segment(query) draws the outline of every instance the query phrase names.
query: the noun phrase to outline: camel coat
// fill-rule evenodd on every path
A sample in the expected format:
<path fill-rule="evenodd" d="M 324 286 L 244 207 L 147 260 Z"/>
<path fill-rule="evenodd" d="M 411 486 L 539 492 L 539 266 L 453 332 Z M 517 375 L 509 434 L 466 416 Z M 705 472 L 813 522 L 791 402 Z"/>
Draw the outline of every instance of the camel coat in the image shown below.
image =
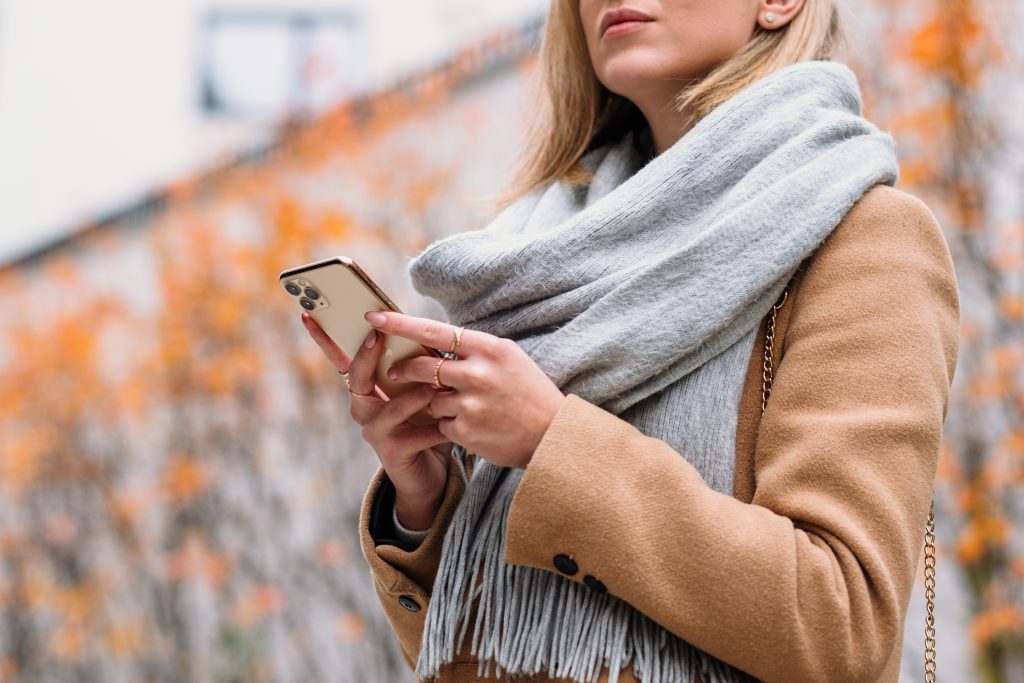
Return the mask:
<path fill-rule="evenodd" d="M 787 299 L 777 313 L 773 389 L 761 416 L 764 319 L 750 359 L 738 415 L 733 496 L 710 489 L 693 466 L 661 440 L 646 436 L 628 423 L 572 394 L 565 400 L 528 465 L 513 500 L 507 522 L 506 562 L 554 571 L 557 566 L 578 569 L 569 578 L 620 597 L 674 634 L 757 678 L 767 682 L 830 681 L 898 682 L 903 624 L 919 560 L 958 349 L 959 297 L 949 249 L 936 219 L 920 199 L 881 184 L 868 191 L 792 278 Z M 425 540 L 413 552 L 375 541 L 370 528 L 381 497 L 392 485 L 380 470 L 366 492 L 360 518 L 361 543 L 379 599 L 409 666 L 415 664 L 445 531 L 465 487 L 457 467 L 451 466 L 441 509 Z M 442 671 L 442 681 L 475 681 L 476 661 L 466 652 Z M 628 667 L 618 680 L 635 681 Z"/>

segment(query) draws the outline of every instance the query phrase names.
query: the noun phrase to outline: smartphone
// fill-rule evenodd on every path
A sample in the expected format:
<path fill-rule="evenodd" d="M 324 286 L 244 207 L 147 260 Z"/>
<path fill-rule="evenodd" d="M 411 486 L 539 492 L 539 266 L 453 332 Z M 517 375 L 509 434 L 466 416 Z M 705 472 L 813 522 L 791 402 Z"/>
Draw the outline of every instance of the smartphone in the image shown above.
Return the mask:
<path fill-rule="evenodd" d="M 336 256 L 281 271 L 279 278 L 281 286 L 321 327 L 330 338 L 350 357 L 354 356 L 373 327 L 364 318 L 365 312 L 379 310 L 402 312 L 374 281 L 353 259 L 343 256 Z M 386 370 L 395 362 L 418 356 L 444 357 L 442 352 L 405 338 L 392 335 L 383 335 L 384 345 L 376 371 L 376 384 L 389 399 L 418 386 L 418 382 L 393 382 L 386 376 Z M 421 410 L 411 421 L 416 424 L 428 424 L 436 420 Z"/>

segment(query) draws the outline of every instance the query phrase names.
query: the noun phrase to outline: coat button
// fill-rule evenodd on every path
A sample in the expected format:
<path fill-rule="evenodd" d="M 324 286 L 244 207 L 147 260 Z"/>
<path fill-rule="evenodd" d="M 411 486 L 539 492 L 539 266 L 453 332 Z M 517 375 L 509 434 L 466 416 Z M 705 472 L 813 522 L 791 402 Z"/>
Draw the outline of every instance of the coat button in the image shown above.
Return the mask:
<path fill-rule="evenodd" d="M 401 606 L 407 610 L 414 613 L 420 611 L 420 605 L 412 598 L 408 596 L 403 595 L 398 598 L 398 601 Z"/>
<path fill-rule="evenodd" d="M 578 571 L 577 563 L 569 556 L 564 554 L 556 554 L 553 558 L 552 562 L 556 569 L 562 573 L 569 576 L 575 575 Z"/>
<path fill-rule="evenodd" d="M 591 575 L 586 575 L 583 579 L 583 583 L 590 588 L 600 593 L 607 593 L 607 589 L 603 582 Z"/>

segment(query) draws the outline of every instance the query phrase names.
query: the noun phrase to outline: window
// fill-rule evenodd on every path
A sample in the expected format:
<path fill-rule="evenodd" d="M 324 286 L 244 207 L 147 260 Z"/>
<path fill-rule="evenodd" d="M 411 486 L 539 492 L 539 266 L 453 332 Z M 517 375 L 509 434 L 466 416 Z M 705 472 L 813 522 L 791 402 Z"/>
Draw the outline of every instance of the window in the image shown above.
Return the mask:
<path fill-rule="evenodd" d="M 200 68 L 201 109 L 206 115 L 252 118 L 275 118 L 287 112 L 318 112 L 363 87 L 365 71 L 359 67 L 368 60 L 367 37 L 362 29 L 364 23 L 354 10 L 323 12 L 280 10 L 257 11 L 241 10 L 216 10 L 208 14 L 201 25 Z"/>

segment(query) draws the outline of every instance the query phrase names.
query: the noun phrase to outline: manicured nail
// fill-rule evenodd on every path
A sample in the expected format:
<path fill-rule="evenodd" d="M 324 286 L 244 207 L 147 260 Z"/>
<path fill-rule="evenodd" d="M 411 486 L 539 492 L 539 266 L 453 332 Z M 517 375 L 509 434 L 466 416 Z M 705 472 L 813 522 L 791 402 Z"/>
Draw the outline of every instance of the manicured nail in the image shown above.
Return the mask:
<path fill-rule="evenodd" d="M 368 349 L 373 347 L 375 343 L 376 339 L 376 330 L 371 330 L 367 337 L 365 341 L 365 345 Z"/>
<path fill-rule="evenodd" d="M 386 321 L 386 316 L 378 312 L 366 312 L 365 318 L 371 325 L 378 326 L 383 325 Z"/>
<path fill-rule="evenodd" d="M 388 368 L 387 372 L 387 376 L 391 379 L 393 380 L 397 380 L 398 373 L 393 366 Z"/>

